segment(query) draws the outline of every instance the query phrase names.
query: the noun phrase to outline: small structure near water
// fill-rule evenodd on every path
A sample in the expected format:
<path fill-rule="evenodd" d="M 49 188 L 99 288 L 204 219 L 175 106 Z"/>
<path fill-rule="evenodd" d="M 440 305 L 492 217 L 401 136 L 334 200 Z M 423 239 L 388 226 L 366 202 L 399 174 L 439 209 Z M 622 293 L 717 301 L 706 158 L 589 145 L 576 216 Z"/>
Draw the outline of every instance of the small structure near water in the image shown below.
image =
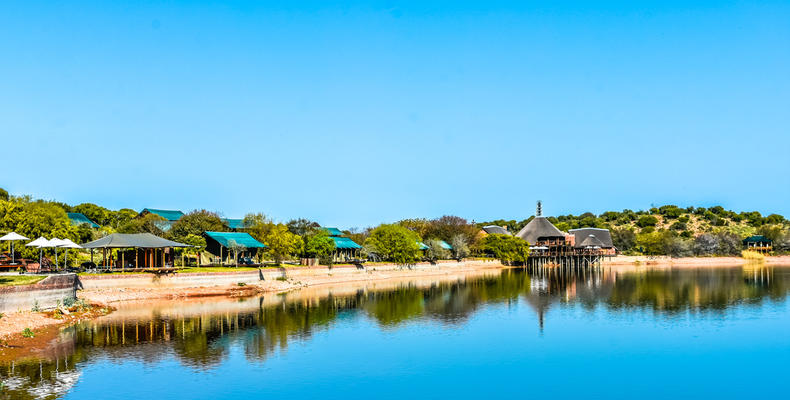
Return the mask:
<path fill-rule="evenodd" d="M 258 253 L 259 249 L 267 247 L 246 232 L 217 232 L 205 231 L 206 243 L 206 251 L 218 258 L 219 262 L 223 263 L 228 259 L 235 247 L 243 249 L 239 255 L 241 257 Z"/>
<path fill-rule="evenodd" d="M 583 228 L 570 230 L 567 234 L 560 230 L 542 215 L 542 205 L 539 201 L 535 218 L 515 235 L 530 244 L 530 255 L 528 259 L 528 266 L 542 266 L 550 264 L 562 267 L 574 267 L 590 266 L 599 264 L 603 257 L 612 257 L 616 255 L 616 250 L 612 242 L 611 235 L 607 229 L 593 228 Z"/>
<path fill-rule="evenodd" d="M 773 249 L 773 244 L 772 240 L 762 235 L 754 235 L 744 239 L 742 242 L 745 250 L 753 251 L 758 252 L 762 254 L 770 253 Z"/>

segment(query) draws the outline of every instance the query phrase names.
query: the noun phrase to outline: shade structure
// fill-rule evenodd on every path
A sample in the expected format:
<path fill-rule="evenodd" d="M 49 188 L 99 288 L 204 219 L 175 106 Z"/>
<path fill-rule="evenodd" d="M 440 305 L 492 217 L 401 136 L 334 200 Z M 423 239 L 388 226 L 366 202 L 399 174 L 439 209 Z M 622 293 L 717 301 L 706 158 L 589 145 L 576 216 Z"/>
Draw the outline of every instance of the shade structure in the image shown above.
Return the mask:
<path fill-rule="evenodd" d="M 61 241 L 64 243 L 60 247 L 65 249 L 64 267 L 65 266 L 67 266 L 68 254 L 68 249 L 79 249 L 83 248 L 69 239 L 65 239 Z"/>
<path fill-rule="evenodd" d="M 85 249 L 104 248 L 157 248 L 180 247 L 193 247 L 190 245 L 181 243 L 162 238 L 149 233 L 127 234 L 114 233 L 94 241 L 80 245 Z"/>
<path fill-rule="evenodd" d="M 156 249 L 162 249 L 162 265 L 166 265 L 165 254 L 165 249 L 170 248 L 184 248 L 193 246 L 186 244 L 173 241 L 156 236 L 150 233 L 126 234 L 115 233 L 94 241 L 83 244 L 82 247 L 88 249 L 135 249 L 135 260 L 137 259 L 138 249 L 146 249 L 144 264 L 148 264 L 149 254 L 149 250 L 151 250 L 150 255 L 152 264 L 159 253 Z M 126 268 L 122 257 L 122 268 Z M 106 265 L 106 251 L 102 251 L 105 254 L 104 259 Z M 122 251 L 121 256 L 124 256 Z"/>
<path fill-rule="evenodd" d="M 265 248 L 266 246 L 252 237 L 252 236 L 244 232 L 222 232 L 206 231 L 205 235 L 214 240 L 222 246 L 228 248 L 232 240 L 238 245 L 248 248 Z"/>
<path fill-rule="evenodd" d="M 43 252 L 43 248 L 45 247 L 49 247 L 49 240 L 48 240 L 42 236 L 36 239 L 31 242 L 26 244 L 26 246 L 31 247 L 35 247 L 39 248 L 40 252 L 39 259 L 39 264 L 40 266 L 42 262 Z"/>
<path fill-rule="evenodd" d="M 54 248 L 55 250 L 55 266 L 57 270 L 59 262 L 58 259 L 58 248 L 67 243 L 63 239 L 55 238 L 51 238 L 49 242 L 50 247 Z"/>
<path fill-rule="evenodd" d="M 12 264 L 16 264 L 15 263 L 14 241 L 21 240 L 29 240 L 29 238 L 25 237 L 14 232 L 11 232 L 1 237 L 0 236 L 0 241 L 8 241 L 10 242 L 10 246 L 12 259 Z"/>

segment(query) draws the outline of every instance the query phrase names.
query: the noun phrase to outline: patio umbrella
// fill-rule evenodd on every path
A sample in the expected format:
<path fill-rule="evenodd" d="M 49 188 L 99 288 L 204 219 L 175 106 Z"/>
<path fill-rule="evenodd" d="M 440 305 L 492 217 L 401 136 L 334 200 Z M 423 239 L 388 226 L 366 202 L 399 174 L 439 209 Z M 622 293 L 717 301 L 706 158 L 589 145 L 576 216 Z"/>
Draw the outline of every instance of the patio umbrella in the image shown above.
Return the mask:
<path fill-rule="evenodd" d="M 64 268 L 68 266 L 67 265 L 68 249 L 81 249 L 82 247 L 69 239 L 65 239 L 61 241 L 65 244 L 63 244 L 59 247 L 65 248 Z"/>
<path fill-rule="evenodd" d="M 49 240 L 43 237 L 40 237 L 35 240 L 31 242 L 26 244 L 26 246 L 31 247 L 36 247 L 40 249 L 39 266 L 42 262 L 43 250 L 44 247 L 49 247 Z"/>
<path fill-rule="evenodd" d="M 57 249 L 63 245 L 67 243 L 62 240 L 63 239 L 55 238 L 51 238 L 49 242 L 49 247 L 53 247 L 55 250 L 55 265 L 57 271 L 58 265 L 58 254 Z"/>
<path fill-rule="evenodd" d="M 14 243 L 14 241 L 19 240 L 29 240 L 29 238 L 25 237 L 14 232 L 11 232 L 1 237 L 0 236 L 0 241 L 10 241 L 10 245 L 12 258 L 12 264 L 15 264 Z"/>

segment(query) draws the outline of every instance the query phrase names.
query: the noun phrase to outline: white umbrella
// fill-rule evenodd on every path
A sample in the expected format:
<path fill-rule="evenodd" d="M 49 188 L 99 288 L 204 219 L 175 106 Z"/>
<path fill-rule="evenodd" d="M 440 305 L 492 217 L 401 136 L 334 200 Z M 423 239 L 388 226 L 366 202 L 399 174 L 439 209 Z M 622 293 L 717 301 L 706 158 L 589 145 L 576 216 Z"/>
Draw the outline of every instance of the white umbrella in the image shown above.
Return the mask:
<path fill-rule="evenodd" d="M 57 270 L 58 266 L 58 257 L 57 248 L 67 243 L 63 240 L 58 238 L 53 238 L 49 240 L 49 245 L 55 249 L 55 258 L 56 258 L 55 263 L 55 267 Z"/>
<path fill-rule="evenodd" d="M 0 236 L 0 241 L 11 241 L 10 245 L 12 258 L 12 264 L 15 264 L 14 243 L 13 242 L 17 240 L 29 240 L 29 238 L 25 237 L 14 232 L 11 232 L 1 237 Z"/>
<path fill-rule="evenodd" d="M 26 246 L 31 247 L 36 247 L 40 249 L 39 265 L 41 265 L 42 261 L 43 249 L 44 247 L 48 247 L 50 246 L 49 242 L 50 241 L 43 237 L 40 237 L 35 240 L 31 242 L 26 244 Z"/>
<path fill-rule="evenodd" d="M 68 249 L 81 249 L 82 247 L 69 239 L 65 239 L 61 241 L 65 244 L 63 244 L 59 247 L 65 248 L 66 250 L 64 262 L 64 267 L 67 267 L 67 265 Z"/>

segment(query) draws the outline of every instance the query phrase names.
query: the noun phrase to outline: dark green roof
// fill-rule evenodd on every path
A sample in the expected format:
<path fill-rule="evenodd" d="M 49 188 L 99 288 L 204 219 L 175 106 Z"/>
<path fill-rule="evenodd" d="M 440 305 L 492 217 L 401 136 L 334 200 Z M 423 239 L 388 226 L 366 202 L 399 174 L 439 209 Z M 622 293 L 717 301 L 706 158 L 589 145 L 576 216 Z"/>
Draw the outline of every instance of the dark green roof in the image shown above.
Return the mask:
<path fill-rule="evenodd" d="M 229 244 L 230 240 L 234 240 L 236 243 L 248 248 L 262 248 L 266 247 L 265 245 L 255 239 L 246 232 L 214 232 L 208 231 L 204 233 L 212 239 L 218 242 L 222 246 L 227 248 Z"/>
<path fill-rule="evenodd" d="M 744 242 L 742 243 L 772 243 L 772 240 L 762 235 L 756 235 L 748 237 L 742 241 Z"/>
<path fill-rule="evenodd" d="M 329 227 L 323 227 L 324 230 L 327 231 L 330 236 L 343 236 L 343 232 L 338 229 L 339 228 Z"/>
<path fill-rule="evenodd" d="M 192 247 L 189 245 L 172 241 L 156 236 L 150 233 L 126 234 L 115 233 L 82 245 L 83 248 L 156 248 L 179 247 Z"/>
<path fill-rule="evenodd" d="M 228 227 L 232 229 L 240 229 L 244 228 L 244 224 L 243 219 L 223 219 L 223 220 Z"/>
<path fill-rule="evenodd" d="M 183 217 L 184 213 L 178 210 L 166 210 L 160 209 L 144 208 L 141 213 L 146 213 L 146 212 L 158 215 L 169 221 L 176 221 Z"/>
<path fill-rule="evenodd" d="M 88 224 L 93 228 L 99 228 L 100 226 L 91 220 L 81 213 L 67 213 L 68 217 L 73 225 L 77 225 Z"/>
<path fill-rule="evenodd" d="M 358 249 L 362 247 L 353 241 L 349 238 L 341 237 L 331 236 L 331 238 L 335 243 L 336 249 Z"/>

